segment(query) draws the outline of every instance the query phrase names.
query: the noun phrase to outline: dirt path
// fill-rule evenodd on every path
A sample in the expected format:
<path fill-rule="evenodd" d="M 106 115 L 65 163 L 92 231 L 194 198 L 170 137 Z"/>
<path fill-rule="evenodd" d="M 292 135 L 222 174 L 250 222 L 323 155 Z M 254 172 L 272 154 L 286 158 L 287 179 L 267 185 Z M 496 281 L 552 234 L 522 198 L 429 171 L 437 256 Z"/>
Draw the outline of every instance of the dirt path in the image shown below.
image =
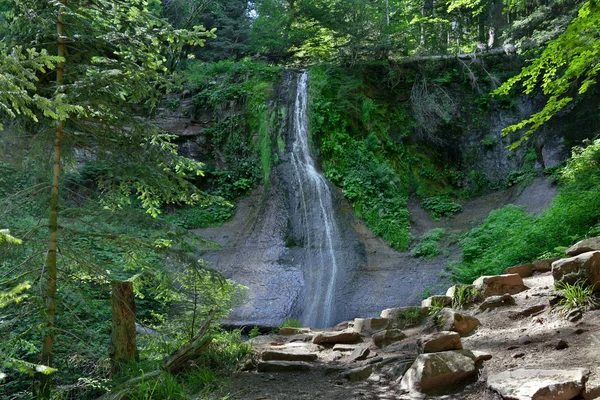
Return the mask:
<path fill-rule="evenodd" d="M 314 345 L 309 341 L 320 332 L 307 330 L 304 334 L 292 336 L 273 335 L 256 337 L 253 344 L 256 354 L 256 362 L 260 363 L 260 353 L 279 349 L 313 353 L 318 357 L 314 362 L 304 363 L 310 366 L 307 371 L 293 372 L 258 372 L 254 369 L 239 373 L 233 377 L 231 383 L 213 399 L 219 399 L 224 397 L 232 400 L 359 399 L 430 399 L 501 400 L 501 396 L 486 387 L 487 377 L 504 371 L 524 368 L 561 369 L 586 368 L 591 372 L 589 383 L 600 387 L 600 310 L 587 310 L 582 319 L 576 322 L 570 322 L 563 318 L 558 308 L 549 306 L 549 300 L 554 295 L 552 274 L 546 271 L 524 279 L 524 283 L 529 289 L 513 296 L 516 304 L 478 313 L 478 304 L 459 312 L 474 315 L 482 324 L 472 335 L 462 338 L 463 348 L 492 354 L 491 360 L 485 362 L 476 381 L 449 394 L 434 396 L 419 396 L 402 391 L 398 382 L 402 374 L 388 367 L 403 360 L 416 357 L 415 345 L 419 337 L 438 330 L 431 317 L 425 318 L 419 325 L 402 328 L 407 338 L 383 347 L 375 346 L 370 334 L 362 334 L 361 342 L 351 346 L 371 349 L 365 360 L 353 360 L 350 351 L 338 351 L 330 345 Z M 367 379 L 355 381 L 348 379 L 348 371 L 364 368 L 373 367 Z M 539 308 L 529 315 L 534 306 Z"/>

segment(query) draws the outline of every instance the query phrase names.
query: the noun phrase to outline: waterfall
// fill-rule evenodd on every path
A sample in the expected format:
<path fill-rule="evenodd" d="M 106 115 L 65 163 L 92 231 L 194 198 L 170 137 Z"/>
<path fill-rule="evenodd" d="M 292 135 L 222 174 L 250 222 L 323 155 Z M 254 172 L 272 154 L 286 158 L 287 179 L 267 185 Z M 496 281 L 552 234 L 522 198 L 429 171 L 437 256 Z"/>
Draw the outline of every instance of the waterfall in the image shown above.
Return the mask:
<path fill-rule="evenodd" d="M 297 88 L 293 111 L 292 125 L 290 131 L 291 150 L 290 156 L 296 187 L 296 211 L 300 219 L 300 233 L 307 255 L 304 268 L 306 285 L 306 301 L 302 319 L 303 324 L 316 327 L 324 327 L 333 325 L 335 316 L 334 296 L 338 271 L 338 263 L 334 246 L 340 240 L 334 216 L 331 189 L 325 178 L 317 171 L 310 151 L 308 121 L 308 74 L 304 72 L 297 78 Z"/>

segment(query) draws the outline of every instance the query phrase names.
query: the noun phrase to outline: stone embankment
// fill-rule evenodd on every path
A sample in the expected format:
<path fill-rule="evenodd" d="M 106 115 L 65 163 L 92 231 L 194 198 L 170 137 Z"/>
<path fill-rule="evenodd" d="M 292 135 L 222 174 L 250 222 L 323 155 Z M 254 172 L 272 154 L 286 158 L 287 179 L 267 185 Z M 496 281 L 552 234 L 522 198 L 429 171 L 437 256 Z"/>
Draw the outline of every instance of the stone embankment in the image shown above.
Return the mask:
<path fill-rule="evenodd" d="M 532 263 L 508 268 L 503 275 L 481 277 L 469 285 L 456 285 L 448 289 L 446 296 L 434 296 L 423 301 L 422 307 L 402 307 L 383 310 L 378 318 L 358 318 L 326 330 L 283 328 L 277 335 L 261 336 L 252 339 L 255 355 L 245 363 L 244 370 L 233 381 L 230 399 L 417 399 L 434 398 L 447 399 L 586 400 L 600 398 L 600 313 L 593 298 L 590 303 L 566 310 L 563 306 L 565 300 L 554 284 L 582 284 L 600 291 L 600 238 L 593 238 L 576 244 L 567 250 L 569 258 L 538 260 Z"/>

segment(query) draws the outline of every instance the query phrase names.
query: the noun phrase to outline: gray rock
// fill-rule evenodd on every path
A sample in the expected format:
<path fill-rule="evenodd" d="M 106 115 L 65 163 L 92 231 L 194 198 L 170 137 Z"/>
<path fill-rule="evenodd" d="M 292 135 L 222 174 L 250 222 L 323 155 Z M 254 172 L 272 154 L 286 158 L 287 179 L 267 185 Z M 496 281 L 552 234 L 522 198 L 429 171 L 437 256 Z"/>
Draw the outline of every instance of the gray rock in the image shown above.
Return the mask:
<path fill-rule="evenodd" d="M 390 320 L 386 318 L 356 318 L 353 323 L 353 327 L 354 331 L 364 335 L 369 335 L 374 332 L 382 330 L 387 328 L 390 323 Z"/>
<path fill-rule="evenodd" d="M 550 258 L 533 261 L 533 267 L 536 272 L 547 272 L 552 270 L 552 263 L 562 258 L 560 257 L 554 257 Z"/>
<path fill-rule="evenodd" d="M 282 335 L 287 336 L 301 334 L 305 334 L 309 332 L 310 331 L 309 329 L 297 328 L 285 327 L 281 327 L 279 330 L 279 334 Z"/>
<path fill-rule="evenodd" d="M 518 315 L 521 317 L 527 317 L 539 314 L 545 310 L 547 306 L 544 304 L 539 304 L 527 308 L 519 312 Z"/>
<path fill-rule="evenodd" d="M 515 301 L 513 297 L 509 294 L 505 294 L 498 296 L 492 296 L 487 298 L 482 302 L 478 308 L 479 311 L 484 311 L 494 309 L 500 307 L 514 305 Z"/>
<path fill-rule="evenodd" d="M 268 350 L 264 350 L 261 355 L 263 361 L 298 361 L 311 362 L 317 359 L 317 354 L 305 351 L 286 351 Z"/>
<path fill-rule="evenodd" d="M 557 350 L 561 350 L 565 349 L 569 347 L 568 343 L 564 340 L 563 341 L 562 339 L 558 341 L 554 348 Z"/>
<path fill-rule="evenodd" d="M 367 379 L 371 374 L 373 369 L 371 365 L 367 365 L 367 366 L 360 367 L 353 369 L 350 370 L 343 374 L 345 378 L 351 381 L 352 382 L 361 381 Z"/>
<path fill-rule="evenodd" d="M 263 361 L 258 363 L 257 370 L 260 373 L 283 372 L 289 372 L 308 371 L 311 365 L 303 362 L 279 361 Z"/>
<path fill-rule="evenodd" d="M 358 347 L 354 349 L 354 350 L 350 355 L 347 361 L 352 362 L 364 360 L 367 358 L 370 353 L 369 349 L 365 347 Z"/>
<path fill-rule="evenodd" d="M 335 344 L 333 348 L 332 349 L 333 351 L 342 352 L 350 352 L 354 351 L 357 347 L 356 345 L 340 344 Z"/>
<path fill-rule="evenodd" d="M 600 237 L 593 237 L 580 241 L 568 248 L 565 252 L 567 255 L 572 257 L 581 254 L 588 252 L 596 251 L 600 250 Z"/>
<path fill-rule="evenodd" d="M 404 334 L 401 330 L 397 329 L 389 329 L 391 330 L 386 330 L 375 333 L 372 337 L 372 343 L 377 347 L 382 347 L 387 346 L 395 342 L 397 342 L 406 338 L 406 334 Z"/>
<path fill-rule="evenodd" d="M 589 372 L 583 369 L 567 370 L 518 369 L 513 371 L 507 371 L 489 376 L 487 382 L 489 387 L 502 395 L 504 399 L 511 400 L 569 400 L 580 394 L 584 387 L 585 381 Z"/>
<path fill-rule="evenodd" d="M 533 272 L 533 264 L 522 264 L 524 265 L 519 265 L 506 268 L 504 272 L 504 274 L 517 274 L 523 278 L 530 277 L 532 276 Z"/>
<path fill-rule="evenodd" d="M 583 281 L 588 284 L 594 285 L 594 291 L 600 291 L 600 285 L 595 284 L 600 281 L 600 251 L 594 251 L 585 253 L 569 258 L 563 259 L 556 261 L 552 264 L 552 274 L 556 283 L 563 283 L 574 284 L 578 281 Z"/>
<path fill-rule="evenodd" d="M 457 332 L 461 337 L 466 336 L 470 334 L 480 325 L 480 321 L 476 318 L 471 316 L 458 313 L 451 309 L 443 309 L 440 315 L 440 322 L 442 330 L 451 331 Z"/>
<path fill-rule="evenodd" d="M 512 294 L 516 294 L 528 289 L 524 284 L 522 278 L 517 274 L 506 274 L 508 275 L 487 276 L 483 276 L 474 281 L 473 285 L 478 291 L 480 296 L 487 297 L 505 294 L 505 293 Z"/>
<path fill-rule="evenodd" d="M 460 335 L 456 332 L 446 331 L 442 331 L 420 337 L 417 343 L 421 352 L 424 353 L 431 353 L 454 350 L 462 350 L 462 345 Z"/>
<path fill-rule="evenodd" d="M 452 297 L 448 296 L 435 295 L 437 296 L 432 296 L 426 299 L 422 300 L 421 305 L 423 307 L 451 307 L 452 305 Z"/>
<path fill-rule="evenodd" d="M 591 400 L 600 398 L 600 368 L 596 367 L 595 373 L 589 376 L 589 378 L 585 384 L 585 388 L 581 395 L 584 400 Z"/>
<path fill-rule="evenodd" d="M 572 322 L 576 322 L 583 318 L 583 314 L 581 310 L 582 309 L 577 308 L 568 312 L 566 316 L 565 317 L 568 321 Z"/>
<path fill-rule="evenodd" d="M 381 367 L 381 372 L 393 380 L 397 380 L 401 379 L 409 368 L 414 364 L 415 358 L 396 358 L 392 361 L 388 361 L 386 364 L 384 364 L 387 360 L 379 364 Z"/>
<path fill-rule="evenodd" d="M 417 314 L 421 318 L 428 316 L 429 309 L 427 308 L 412 306 L 406 307 L 398 307 L 386 309 L 381 312 L 381 317 L 393 320 L 399 320 L 406 319 L 407 315 Z"/>
<path fill-rule="evenodd" d="M 333 332 L 323 332 L 316 335 L 313 339 L 313 344 L 336 344 L 340 343 L 345 344 L 358 343 L 361 339 L 360 334 L 351 329 L 346 330 Z"/>
<path fill-rule="evenodd" d="M 473 359 L 459 352 L 451 351 L 444 352 L 423 354 L 419 355 L 413 364 L 404 375 L 400 383 L 401 389 L 411 392 L 421 392 L 425 393 L 438 392 L 442 392 L 446 389 L 453 386 L 470 381 L 477 376 L 477 369 Z"/>
<path fill-rule="evenodd" d="M 531 336 L 525 335 L 518 337 L 517 343 L 521 345 L 525 345 L 533 343 L 533 342 L 530 337 Z"/>

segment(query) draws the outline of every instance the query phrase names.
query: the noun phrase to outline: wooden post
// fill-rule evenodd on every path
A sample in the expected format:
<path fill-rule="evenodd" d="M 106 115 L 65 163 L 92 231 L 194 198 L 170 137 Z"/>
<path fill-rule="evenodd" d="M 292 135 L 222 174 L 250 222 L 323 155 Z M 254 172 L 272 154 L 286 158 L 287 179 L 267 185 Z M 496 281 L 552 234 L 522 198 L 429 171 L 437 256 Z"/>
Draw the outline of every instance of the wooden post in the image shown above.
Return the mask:
<path fill-rule="evenodd" d="M 131 282 L 112 282 L 112 323 L 111 344 L 109 350 L 109 354 L 111 361 L 111 370 L 112 374 L 118 373 L 124 364 L 139 359 L 136 343 L 136 331 L 135 324 L 136 310 L 132 284 Z"/>

